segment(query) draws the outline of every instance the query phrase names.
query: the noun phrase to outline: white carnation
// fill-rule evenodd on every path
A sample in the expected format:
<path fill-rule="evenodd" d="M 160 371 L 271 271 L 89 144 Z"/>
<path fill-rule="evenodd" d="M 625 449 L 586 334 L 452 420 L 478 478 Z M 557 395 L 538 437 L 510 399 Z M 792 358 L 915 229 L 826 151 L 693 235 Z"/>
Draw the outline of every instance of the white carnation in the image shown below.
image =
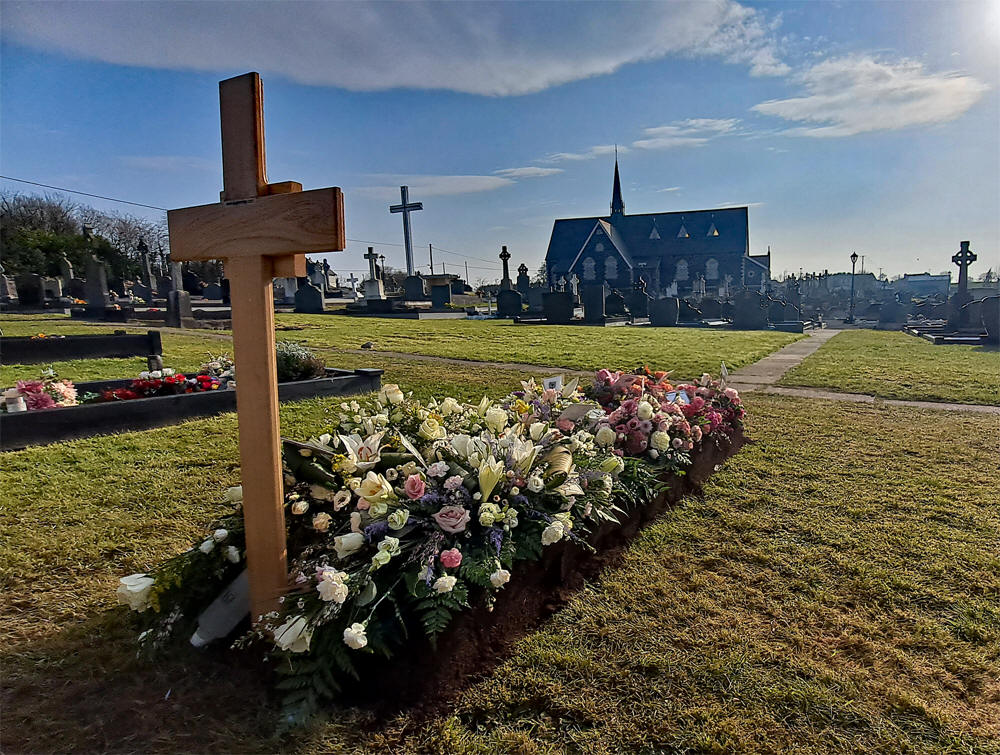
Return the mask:
<path fill-rule="evenodd" d="M 433 584 L 433 587 L 436 592 L 440 594 L 452 592 L 457 582 L 457 578 L 451 575 L 447 575 L 438 578 Z"/>
<path fill-rule="evenodd" d="M 493 587 L 500 588 L 508 582 L 509 582 L 511 576 L 510 572 L 504 569 L 499 569 L 490 575 L 490 581 Z"/>
<path fill-rule="evenodd" d="M 364 648 L 368 643 L 365 631 L 365 625 L 360 623 L 354 623 L 350 627 L 345 628 L 343 636 L 345 643 L 351 648 L 357 650 Z"/>

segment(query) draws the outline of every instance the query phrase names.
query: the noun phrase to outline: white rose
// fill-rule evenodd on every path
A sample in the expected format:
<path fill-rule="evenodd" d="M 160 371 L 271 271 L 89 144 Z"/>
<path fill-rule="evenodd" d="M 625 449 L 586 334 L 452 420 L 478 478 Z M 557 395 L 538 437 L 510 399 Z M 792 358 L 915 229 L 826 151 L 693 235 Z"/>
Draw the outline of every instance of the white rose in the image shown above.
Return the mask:
<path fill-rule="evenodd" d="M 213 534 L 213 539 L 217 542 L 221 542 L 225 540 L 228 535 L 228 531 L 224 528 L 220 528 L 215 530 Z"/>
<path fill-rule="evenodd" d="M 450 397 L 446 397 L 441 403 L 439 407 L 439 411 L 442 416 L 449 416 L 449 415 L 461 412 L 461 406 L 458 401 Z"/>
<path fill-rule="evenodd" d="M 388 403 L 395 405 L 402 403 L 404 399 L 404 395 L 398 384 L 386 384 L 380 394 L 379 399 Z"/>
<path fill-rule="evenodd" d="M 541 541 L 544 547 L 555 543 L 562 539 L 565 531 L 562 523 L 558 521 L 554 521 L 547 527 L 546 527 L 541 536 Z"/>
<path fill-rule="evenodd" d="M 163 374 L 161 370 L 149 371 L 149 377 L 153 379 L 159 379 L 163 377 Z"/>
<path fill-rule="evenodd" d="M 215 546 L 215 540 L 211 538 L 207 538 L 198 548 L 202 553 L 207 554 L 213 550 Z"/>
<path fill-rule="evenodd" d="M 486 413 L 484 418 L 487 425 L 493 432 L 497 434 L 501 433 L 506 426 L 509 418 L 507 412 L 503 409 L 499 407 L 491 407 Z"/>
<path fill-rule="evenodd" d="M 224 554 L 226 559 L 235 564 L 240 562 L 241 557 L 238 548 L 234 546 L 227 546 L 224 550 Z"/>
<path fill-rule="evenodd" d="M 319 532 L 324 532 L 328 531 L 332 518 L 329 514 L 325 512 L 317 513 L 313 518 L 313 528 Z"/>
<path fill-rule="evenodd" d="M 374 472 L 368 472 L 365 478 L 361 483 L 357 491 L 360 496 L 371 503 L 388 498 L 394 498 L 394 496 L 391 484 L 381 475 Z"/>
<path fill-rule="evenodd" d="M 241 502 L 243 498 L 243 489 L 241 485 L 228 488 L 226 492 L 226 496 L 229 501 L 234 503 Z"/>
<path fill-rule="evenodd" d="M 500 569 L 490 574 L 490 581 L 493 587 L 500 588 L 510 581 L 511 573 L 504 569 Z"/>
<path fill-rule="evenodd" d="M 544 487 L 544 482 L 542 478 L 537 476 L 533 476 L 527 480 L 527 487 L 530 492 L 537 493 L 542 491 Z"/>
<path fill-rule="evenodd" d="M 605 447 L 613 445 L 617 437 L 616 432 L 611 428 L 607 426 L 602 426 L 597 432 L 595 436 L 595 443 L 600 446 Z"/>
<path fill-rule="evenodd" d="M 457 583 L 457 578 L 451 575 L 447 575 L 438 578 L 433 584 L 433 588 L 437 593 L 442 594 L 451 592 Z"/>
<path fill-rule="evenodd" d="M 342 559 L 362 548 L 365 542 L 364 534 L 354 532 L 343 535 L 334 538 L 334 546 L 338 559 Z"/>
<path fill-rule="evenodd" d="M 650 403 L 646 401 L 642 401 L 638 404 L 637 411 L 637 417 L 641 420 L 647 420 L 651 419 L 654 413 L 654 409 Z"/>
<path fill-rule="evenodd" d="M 291 509 L 291 513 L 295 515 L 300 515 L 304 514 L 308 511 L 309 507 L 309 503 L 304 500 L 297 500 L 292 504 Z"/>
<path fill-rule="evenodd" d="M 418 435 L 428 440 L 435 440 L 444 437 L 447 431 L 442 427 L 438 421 L 429 417 L 423 421 L 418 430 Z"/>
<path fill-rule="evenodd" d="M 133 574 L 120 579 L 116 593 L 120 604 L 127 604 L 132 611 L 143 612 L 149 607 L 148 598 L 155 580 L 144 574 Z"/>
<path fill-rule="evenodd" d="M 343 636 L 345 643 L 351 648 L 357 650 L 364 648 L 367 644 L 367 639 L 364 624 L 358 623 L 354 623 L 350 627 L 345 628 Z"/>
<path fill-rule="evenodd" d="M 671 441 L 670 435 L 666 432 L 660 431 L 654 431 L 650 438 L 650 444 L 652 448 L 658 451 L 665 451 L 669 449 Z"/>
<path fill-rule="evenodd" d="M 285 623 L 276 629 L 274 633 L 275 644 L 282 650 L 298 653 L 308 651 L 312 634 L 312 629 L 309 625 L 305 616 L 289 617 Z"/>

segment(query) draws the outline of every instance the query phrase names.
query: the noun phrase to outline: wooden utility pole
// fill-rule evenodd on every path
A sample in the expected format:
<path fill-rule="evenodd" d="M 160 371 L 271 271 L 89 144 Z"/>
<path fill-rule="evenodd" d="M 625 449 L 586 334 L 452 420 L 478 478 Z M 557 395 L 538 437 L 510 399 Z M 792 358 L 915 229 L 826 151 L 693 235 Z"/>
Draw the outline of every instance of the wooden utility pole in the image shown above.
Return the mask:
<path fill-rule="evenodd" d="M 276 364 L 272 280 L 276 277 L 301 277 L 306 275 L 305 254 L 344 250 L 345 244 L 343 197 L 338 187 L 303 192 L 299 182 L 267 183 L 265 161 L 262 86 L 258 73 L 250 73 L 220 82 L 220 101 L 224 187 L 220 203 L 168 211 L 171 257 L 177 261 L 223 259 L 231 288 L 232 323 L 235 359 L 238 367 L 237 404 L 251 617 L 254 622 L 278 606 L 278 598 L 287 588 L 287 566 Z"/>

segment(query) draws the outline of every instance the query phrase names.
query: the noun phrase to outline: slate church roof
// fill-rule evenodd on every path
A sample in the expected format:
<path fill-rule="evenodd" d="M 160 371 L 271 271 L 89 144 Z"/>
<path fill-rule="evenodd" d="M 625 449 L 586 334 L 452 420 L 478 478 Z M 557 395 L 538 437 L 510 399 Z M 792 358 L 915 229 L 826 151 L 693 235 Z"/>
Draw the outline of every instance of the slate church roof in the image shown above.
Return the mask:
<path fill-rule="evenodd" d="M 616 160 L 611 215 L 580 218 L 557 219 L 554 223 L 546 258 L 549 269 L 569 272 L 575 266 L 582 251 L 597 227 L 603 229 L 630 268 L 640 261 L 651 262 L 664 256 L 688 258 L 703 256 L 707 258 L 736 254 L 743 256 L 749 253 L 748 210 L 747 206 L 703 210 L 625 215 Z"/>

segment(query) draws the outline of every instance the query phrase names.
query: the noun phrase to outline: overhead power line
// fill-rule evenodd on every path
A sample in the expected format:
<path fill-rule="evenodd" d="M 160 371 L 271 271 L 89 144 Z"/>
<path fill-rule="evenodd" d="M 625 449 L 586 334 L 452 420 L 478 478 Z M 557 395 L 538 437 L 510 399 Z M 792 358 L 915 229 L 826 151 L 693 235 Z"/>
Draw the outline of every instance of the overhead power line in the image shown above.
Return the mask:
<path fill-rule="evenodd" d="M 166 208 L 104 196 L 86 192 L 41 183 L 7 176 L 0 175 L 0 179 L 2 179 L 32 185 L 64 192 L 81 195 L 124 204 L 158 210 L 166 212 Z"/>

